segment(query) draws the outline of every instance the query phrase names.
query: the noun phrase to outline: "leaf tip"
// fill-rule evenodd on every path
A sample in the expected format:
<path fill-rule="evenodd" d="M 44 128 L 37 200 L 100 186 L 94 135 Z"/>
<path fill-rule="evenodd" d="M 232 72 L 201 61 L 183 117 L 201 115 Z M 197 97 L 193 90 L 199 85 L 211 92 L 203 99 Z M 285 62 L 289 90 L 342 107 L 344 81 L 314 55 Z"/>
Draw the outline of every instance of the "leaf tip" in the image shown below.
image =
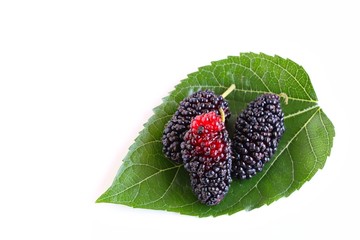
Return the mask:
<path fill-rule="evenodd" d="M 103 203 L 107 201 L 105 201 L 106 197 L 105 199 L 104 194 L 100 195 L 96 200 L 95 203 Z"/>

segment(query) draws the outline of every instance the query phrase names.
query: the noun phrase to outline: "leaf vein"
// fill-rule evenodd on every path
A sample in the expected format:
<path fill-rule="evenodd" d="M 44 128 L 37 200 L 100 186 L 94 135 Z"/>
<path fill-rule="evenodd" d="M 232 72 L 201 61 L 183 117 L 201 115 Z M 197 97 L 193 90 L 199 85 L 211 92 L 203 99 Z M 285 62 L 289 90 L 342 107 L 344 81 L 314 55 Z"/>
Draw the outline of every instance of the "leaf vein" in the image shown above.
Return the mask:
<path fill-rule="evenodd" d="M 284 118 L 285 119 L 291 118 L 296 116 L 307 112 L 310 111 L 315 108 L 319 106 L 315 105 L 312 105 L 314 106 L 309 107 L 294 113 L 286 115 Z"/>
<path fill-rule="evenodd" d="M 114 194 L 109 196 L 107 196 L 103 199 L 106 199 L 114 197 L 123 193 L 134 187 L 139 185 L 151 178 L 163 172 L 171 170 L 177 168 L 181 168 L 179 167 L 183 165 L 179 165 L 175 166 L 159 170 L 159 171 L 152 174 L 138 182 L 126 188 L 125 189 Z"/>
<path fill-rule="evenodd" d="M 241 88 L 237 88 L 232 91 L 238 91 L 246 93 L 255 93 L 259 94 L 274 93 L 272 92 L 271 92 L 255 90 L 249 89 L 251 90 Z M 180 88 L 182 89 L 188 89 L 196 87 L 198 87 L 203 89 L 217 87 L 219 86 L 207 85 L 201 85 L 203 86 L 197 85 L 194 85 L 190 86 Z M 316 100 L 312 100 L 299 98 L 288 96 L 288 99 L 291 100 L 305 102 L 317 103 L 317 101 Z M 225 90 L 228 88 L 221 86 L 218 87 L 225 89 Z"/>
<path fill-rule="evenodd" d="M 138 149 L 139 149 L 148 145 L 156 143 L 162 143 L 162 141 L 160 140 L 153 140 L 146 142 L 141 141 L 143 140 L 138 139 L 140 140 L 137 140 L 142 142 L 139 146 L 135 147 L 137 148 L 132 149 L 131 155 L 129 156 L 132 156 L 132 154 L 136 153 Z"/>
<path fill-rule="evenodd" d="M 320 112 L 320 120 L 322 124 L 323 125 L 326 132 L 327 140 L 327 145 L 328 147 L 326 153 L 327 151 L 327 155 L 331 154 L 330 153 L 330 136 L 329 131 L 328 131 L 324 122 L 322 118 L 322 114 L 324 113 Z"/>
<path fill-rule="evenodd" d="M 219 80 L 215 75 L 215 73 L 214 75 L 215 68 L 214 71 L 210 71 L 206 69 L 202 69 L 202 71 L 210 73 L 212 75 L 213 75 L 214 78 L 218 85 L 217 87 L 222 87 L 222 86 Z M 199 84 L 201 83 L 199 82 L 198 82 Z"/>
<path fill-rule="evenodd" d="M 268 92 L 272 92 L 271 91 L 267 85 L 264 81 L 262 77 L 260 77 L 251 67 L 247 69 L 252 72 L 262 83 L 264 85 Z M 245 69 L 246 67 L 242 65 Z"/>
<path fill-rule="evenodd" d="M 291 182 L 290 182 L 288 187 L 283 191 L 277 194 L 273 197 L 270 199 L 276 199 L 280 196 L 284 195 L 292 186 L 295 181 L 295 174 L 294 161 L 290 151 L 288 147 L 286 150 L 289 156 L 291 164 Z"/>
<path fill-rule="evenodd" d="M 305 179 L 301 182 L 306 182 L 312 174 L 315 169 L 316 166 L 319 161 L 314 149 L 314 148 L 311 142 L 311 139 L 308 132 L 307 127 L 305 127 L 305 131 L 307 138 L 308 141 L 310 146 L 311 151 L 314 156 L 314 163 L 312 168 L 308 174 L 306 178 L 303 178 Z"/>
<path fill-rule="evenodd" d="M 151 204 L 156 202 L 162 199 L 168 192 L 172 185 L 173 185 L 176 178 L 179 172 L 180 168 L 181 165 L 180 165 L 177 170 L 176 173 L 175 173 L 173 178 L 166 190 L 164 192 L 159 198 L 152 201 L 148 202 L 144 204 L 140 204 L 137 206 L 143 206 Z"/>
<path fill-rule="evenodd" d="M 309 100 L 315 101 L 316 100 L 312 99 L 308 92 L 307 92 L 305 88 L 299 81 L 296 77 L 285 68 L 279 64 L 277 64 L 265 58 L 261 58 L 263 59 L 271 64 L 273 64 L 277 66 L 287 73 L 291 78 L 295 80 L 295 81 L 300 87 L 301 89 L 302 87 L 303 92 L 308 96 Z M 288 62 L 287 63 L 288 65 Z"/>

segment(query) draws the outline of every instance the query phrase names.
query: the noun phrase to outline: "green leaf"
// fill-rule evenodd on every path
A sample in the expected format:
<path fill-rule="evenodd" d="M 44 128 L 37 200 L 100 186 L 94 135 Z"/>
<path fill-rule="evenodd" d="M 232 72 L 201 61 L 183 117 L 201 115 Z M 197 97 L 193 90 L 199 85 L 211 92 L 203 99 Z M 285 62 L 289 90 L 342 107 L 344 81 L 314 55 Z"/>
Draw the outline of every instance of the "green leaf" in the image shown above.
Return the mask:
<path fill-rule="evenodd" d="M 131 147 L 110 188 L 96 201 L 121 204 L 139 208 L 158 209 L 198 216 L 217 216 L 225 214 L 232 214 L 244 209 L 250 210 L 272 202 L 284 196 L 288 196 L 313 177 L 317 170 L 323 168 L 327 157 L 330 153 L 335 133 L 333 124 L 317 104 L 317 97 L 309 78 L 304 69 L 293 61 L 276 56 L 274 57 L 263 54 L 244 53 L 239 56 L 233 56 L 226 59 L 214 62 L 209 66 L 201 67 L 199 71 L 191 74 L 177 86 L 171 94 L 163 100 L 162 104 L 154 109 L 154 114 L 148 121 Z M 233 82 L 237 88 L 227 97 L 232 115 L 227 125 L 231 135 L 236 117 L 245 107 L 249 103 L 261 94 L 269 92 L 276 93 L 286 93 L 288 97 L 288 104 L 282 103 L 285 119 L 286 130 L 280 142 L 276 153 L 262 171 L 249 180 L 234 180 L 226 197 L 219 205 L 211 207 L 206 206 L 198 202 L 191 189 L 189 177 L 183 166 L 176 165 L 163 156 L 161 139 L 164 126 L 175 112 L 180 101 L 194 92 L 199 90 L 210 89 L 219 94 L 223 93 Z"/>

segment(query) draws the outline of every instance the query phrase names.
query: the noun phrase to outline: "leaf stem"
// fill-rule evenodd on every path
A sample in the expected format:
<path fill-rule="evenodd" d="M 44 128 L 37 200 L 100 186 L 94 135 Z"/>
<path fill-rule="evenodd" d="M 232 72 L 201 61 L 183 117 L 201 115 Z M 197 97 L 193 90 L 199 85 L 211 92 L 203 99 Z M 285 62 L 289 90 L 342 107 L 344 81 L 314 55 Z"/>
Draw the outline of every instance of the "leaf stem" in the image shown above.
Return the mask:
<path fill-rule="evenodd" d="M 235 84 L 233 84 L 221 95 L 224 99 L 225 98 L 236 88 Z"/>

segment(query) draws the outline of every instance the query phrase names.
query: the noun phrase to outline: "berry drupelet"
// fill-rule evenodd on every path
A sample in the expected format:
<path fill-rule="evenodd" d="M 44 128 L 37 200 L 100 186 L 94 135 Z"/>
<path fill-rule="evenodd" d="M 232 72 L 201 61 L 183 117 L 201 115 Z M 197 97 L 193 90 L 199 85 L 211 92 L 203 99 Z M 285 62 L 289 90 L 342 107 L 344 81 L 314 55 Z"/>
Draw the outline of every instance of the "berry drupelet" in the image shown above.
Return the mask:
<path fill-rule="evenodd" d="M 189 173 L 192 187 L 194 194 L 199 198 L 200 202 L 210 206 L 217 205 L 224 197 L 228 191 L 231 181 L 231 160 L 232 162 L 230 140 L 228 136 L 228 132 L 225 128 L 223 115 L 220 116 L 214 111 L 197 116 L 191 122 L 190 128 L 186 133 L 184 137 L 184 141 L 181 145 L 181 152 L 185 168 Z"/>
<path fill-rule="evenodd" d="M 277 149 L 279 141 L 285 130 L 284 125 L 284 116 L 280 104 L 280 97 L 275 94 L 263 94 L 249 104 L 245 110 L 238 115 L 235 126 L 235 132 L 233 142 L 233 147 L 234 159 L 232 165 L 232 176 L 241 179 L 250 178 L 263 169 L 265 163 L 268 162 Z"/>

